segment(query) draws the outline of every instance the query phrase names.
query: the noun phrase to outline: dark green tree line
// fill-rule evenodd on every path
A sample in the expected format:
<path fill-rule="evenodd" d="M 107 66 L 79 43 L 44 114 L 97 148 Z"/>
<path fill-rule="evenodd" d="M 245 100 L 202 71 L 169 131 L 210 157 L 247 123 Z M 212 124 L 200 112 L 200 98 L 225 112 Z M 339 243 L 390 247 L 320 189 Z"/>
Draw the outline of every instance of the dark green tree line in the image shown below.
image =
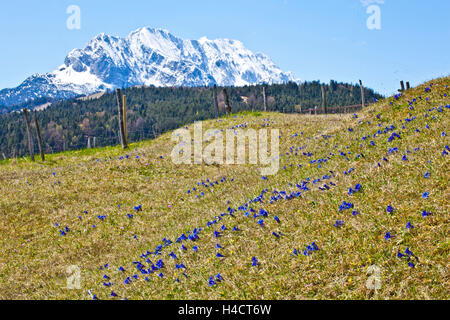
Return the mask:
<path fill-rule="evenodd" d="M 215 116 L 212 88 L 206 87 L 189 88 L 185 87 L 171 87 L 165 88 L 149 87 L 123 89 L 123 94 L 127 96 L 128 104 L 128 140 L 134 142 L 155 137 L 164 132 L 198 121 L 209 119 Z M 97 99 L 83 101 L 78 99 L 73 99 L 56 102 L 46 109 L 38 112 L 44 147 L 46 153 L 86 148 L 88 137 L 96 137 L 96 147 L 119 144 L 116 97 L 114 93 L 110 92 Z M 287 113 L 304 112 L 322 104 L 321 83 L 316 81 L 299 84 L 293 83 L 271 85 L 267 86 L 268 111 L 275 111 Z M 4 154 L 8 157 L 23 156 L 28 153 L 25 124 L 22 113 L 14 111 L 0 116 L 0 157 Z M 232 87 L 227 88 L 234 113 L 245 111 L 260 111 L 264 109 L 263 103 L 262 85 L 256 86 Z M 361 104 L 361 94 L 359 85 L 348 84 L 331 81 L 326 87 L 328 107 Z M 217 88 L 220 113 L 225 115 L 225 100 L 221 88 Z M 365 89 L 366 100 L 370 102 L 383 97 L 370 89 Z M 49 101 L 42 97 L 41 102 Z"/>

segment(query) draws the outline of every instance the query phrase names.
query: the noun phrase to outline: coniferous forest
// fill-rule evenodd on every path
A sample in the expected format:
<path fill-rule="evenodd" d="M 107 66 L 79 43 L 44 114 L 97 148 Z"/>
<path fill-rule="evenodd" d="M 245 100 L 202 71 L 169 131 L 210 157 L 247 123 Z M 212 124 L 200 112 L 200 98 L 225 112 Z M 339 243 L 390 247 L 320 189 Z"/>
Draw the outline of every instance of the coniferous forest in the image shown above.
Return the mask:
<path fill-rule="evenodd" d="M 214 118 L 216 114 L 212 88 L 204 87 L 189 88 L 185 87 L 135 87 L 122 90 L 127 97 L 128 110 L 127 115 L 128 141 L 133 142 L 153 138 L 165 132 L 193 122 Z M 54 101 L 50 107 L 37 112 L 42 134 L 43 146 L 46 153 L 51 153 L 86 148 L 89 137 L 95 140 L 95 146 L 100 147 L 119 144 L 117 109 L 117 99 L 115 93 L 110 92 L 98 98 L 89 100 L 73 99 L 62 101 Z M 316 106 L 320 109 L 322 104 L 321 82 L 316 81 L 311 82 L 279 84 L 267 86 L 267 110 L 285 113 L 308 112 Z M 40 103 L 46 103 L 48 99 L 41 99 L 30 105 L 22 105 L 8 110 L 4 107 L 0 109 L 3 113 L 0 117 L 0 157 L 20 157 L 28 154 L 27 136 L 24 118 L 21 112 L 14 111 L 6 113 L 11 110 L 19 110 L 26 107 L 31 108 Z M 244 111 L 264 111 L 264 103 L 262 85 L 227 88 L 230 98 L 233 113 Z M 326 85 L 327 105 L 333 107 L 361 104 L 361 91 L 359 85 L 340 83 L 332 81 Z M 219 107 L 222 116 L 226 113 L 223 88 L 217 87 Z M 365 98 L 368 103 L 383 97 L 370 89 L 365 88 Z M 38 150 L 36 138 L 34 140 L 36 151 Z"/>

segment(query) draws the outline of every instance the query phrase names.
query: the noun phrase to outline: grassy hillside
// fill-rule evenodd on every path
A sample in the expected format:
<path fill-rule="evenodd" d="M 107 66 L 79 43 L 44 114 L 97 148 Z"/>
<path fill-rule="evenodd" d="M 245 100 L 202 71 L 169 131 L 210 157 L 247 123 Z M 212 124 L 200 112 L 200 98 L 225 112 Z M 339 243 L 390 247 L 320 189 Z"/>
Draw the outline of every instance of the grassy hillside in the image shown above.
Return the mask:
<path fill-rule="evenodd" d="M 33 164 L 26 160 L 2 162 L 0 166 L 0 299 L 93 299 L 186 299 L 444 299 L 449 297 L 448 255 L 449 251 L 449 192 L 448 139 L 450 78 L 441 78 L 373 105 L 357 115 L 302 116 L 273 113 L 249 113 L 205 122 L 204 127 L 225 129 L 244 124 L 256 129 L 268 124 L 281 130 L 281 169 L 277 175 L 262 179 L 257 166 L 197 165 L 174 165 L 169 157 L 174 144 L 169 133 L 155 140 L 136 144 L 127 152 L 117 148 L 86 150 L 54 155 L 45 163 Z M 66 289 L 68 269 L 71 265 L 78 266 L 81 273 L 81 289 Z M 381 286 L 377 290 L 368 290 L 367 283 Z"/>
<path fill-rule="evenodd" d="M 204 87 L 169 87 L 163 88 L 149 87 L 123 89 L 123 94 L 127 96 L 127 108 L 128 137 L 131 143 L 155 138 L 164 133 L 194 122 L 214 118 L 217 112 L 212 99 L 212 89 Z M 78 150 L 86 148 L 89 137 L 96 138 L 96 146 L 102 147 L 120 144 L 118 137 L 117 98 L 115 93 L 107 93 L 95 99 L 71 99 L 58 102 L 38 112 L 38 117 L 42 134 L 43 146 L 47 153 L 56 153 L 69 150 Z M 307 112 L 322 104 L 321 82 L 313 81 L 300 84 L 292 83 L 271 85 L 267 87 L 267 111 L 287 113 Z M 3 154 L 10 158 L 20 157 L 28 154 L 28 145 L 26 139 L 26 127 L 22 112 L 12 112 L 1 116 L 0 109 L 0 156 L 3 160 Z M 256 111 L 264 110 L 263 86 L 227 87 L 234 113 L 251 110 Z M 331 111 L 336 112 L 333 107 L 359 104 L 361 100 L 360 85 L 332 82 L 325 84 L 328 105 Z M 365 97 L 367 102 L 383 98 L 371 89 L 365 88 Z M 218 105 L 221 113 L 225 115 L 223 88 L 217 88 L 218 96 Z M 47 99 L 39 99 L 36 106 L 46 105 Z M 30 104 L 24 104 L 21 108 L 30 108 Z M 38 150 L 37 140 L 34 149 Z"/>

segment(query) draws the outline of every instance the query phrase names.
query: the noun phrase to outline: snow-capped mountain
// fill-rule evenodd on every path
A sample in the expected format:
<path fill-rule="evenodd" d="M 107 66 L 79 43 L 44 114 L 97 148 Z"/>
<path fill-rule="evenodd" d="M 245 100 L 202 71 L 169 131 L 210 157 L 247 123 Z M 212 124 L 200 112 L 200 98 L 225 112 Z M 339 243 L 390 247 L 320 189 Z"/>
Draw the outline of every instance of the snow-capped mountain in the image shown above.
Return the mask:
<path fill-rule="evenodd" d="M 255 54 L 246 48 L 240 41 L 224 39 L 211 40 L 204 38 L 197 40 L 183 40 L 162 29 L 141 28 L 123 38 L 100 34 L 89 42 L 84 49 L 76 49 L 70 52 L 62 65 L 54 71 L 46 74 L 36 74 L 28 78 L 17 88 L 0 90 L 0 105 L 16 105 L 42 97 L 54 98 L 58 99 L 90 94 L 120 87 L 130 87 L 138 85 L 171 86 L 208 86 L 216 84 L 220 86 L 239 86 L 263 83 L 281 83 L 296 80 L 290 71 L 286 73 L 279 69 L 270 58 L 263 54 Z"/>

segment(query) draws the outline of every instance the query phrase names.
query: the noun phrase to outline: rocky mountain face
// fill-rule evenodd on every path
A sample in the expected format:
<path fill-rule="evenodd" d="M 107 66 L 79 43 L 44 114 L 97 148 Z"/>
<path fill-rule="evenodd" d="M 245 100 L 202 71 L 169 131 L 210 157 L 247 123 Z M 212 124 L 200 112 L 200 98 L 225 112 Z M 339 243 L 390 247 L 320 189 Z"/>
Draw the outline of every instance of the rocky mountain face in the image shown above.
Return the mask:
<path fill-rule="evenodd" d="M 32 101 L 44 97 L 59 99 L 91 94 L 120 87 L 130 87 L 139 85 L 150 86 L 210 86 L 216 84 L 222 86 L 239 86 L 263 83 L 282 83 L 296 80 L 292 73 L 280 70 L 270 58 L 263 54 L 256 54 L 247 49 L 240 41 L 224 39 L 211 40 L 204 38 L 197 40 L 183 40 L 162 29 L 142 28 L 131 33 L 125 38 L 117 37 L 101 34 L 94 38 L 82 49 L 76 49 L 70 52 L 61 66 L 52 72 L 45 74 L 34 74 L 17 87 L 0 91 L 0 105 L 10 106 Z"/>

